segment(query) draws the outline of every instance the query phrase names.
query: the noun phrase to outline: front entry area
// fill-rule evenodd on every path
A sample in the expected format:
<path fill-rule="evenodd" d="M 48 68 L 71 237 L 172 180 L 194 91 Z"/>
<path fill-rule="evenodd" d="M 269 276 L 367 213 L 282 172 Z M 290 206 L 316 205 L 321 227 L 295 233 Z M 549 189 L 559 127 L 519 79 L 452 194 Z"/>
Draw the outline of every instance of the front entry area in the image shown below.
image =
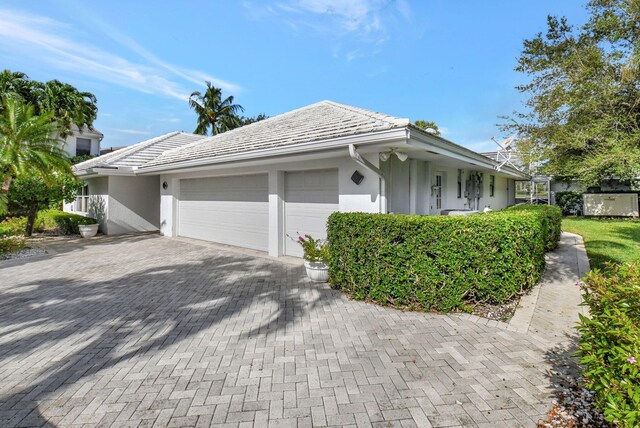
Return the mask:
<path fill-rule="evenodd" d="M 315 238 L 326 238 L 326 223 L 329 215 L 339 209 L 338 169 L 325 169 L 321 170 L 285 172 L 284 183 L 284 205 L 285 237 L 284 254 L 290 256 L 303 257 L 302 247 L 290 237 L 295 238 L 299 235 L 309 234 Z"/>
<path fill-rule="evenodd" d="M 268 208 L 268 174 L 249 175 L 184 179 L 180 181 L 180 188 L 177 223 L 179 236 L 238 246 L 263 251 L 268 251 L 269 206 Z"/>

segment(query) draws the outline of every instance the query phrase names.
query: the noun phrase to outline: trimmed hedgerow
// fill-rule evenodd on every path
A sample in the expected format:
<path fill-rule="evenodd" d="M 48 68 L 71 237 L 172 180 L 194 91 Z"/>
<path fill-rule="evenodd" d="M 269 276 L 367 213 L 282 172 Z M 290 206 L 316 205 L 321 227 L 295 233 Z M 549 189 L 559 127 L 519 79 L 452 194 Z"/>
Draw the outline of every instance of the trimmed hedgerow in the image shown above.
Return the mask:
<path fill-rule="evenodd" d="M 35 222 L 35 229 L 42 232 L 60 234 L 64 235 L 77 234 L 79 233 L 78 225 L 85 225 L 94 224 L 98 221 L 93 218 L 57 210 L 44 210 L 39 212 Z"/>
<path fill-rule="evenodd" d="M 578 354 L 584 367 L 583 373 L 588 382 L 588 388 L 595 392 L 595 403 L 603 413 L 606 420 L 620 427 L 636 427 L 640 425 L 640 259 L 627 264 L 611 266 L 603 272 L 596 270 L 589 272 L 583 282 L 583 304 L 589 308 L 589 317 L 580 315 L 580 323 L 578 328 L 582 335 L 579 341 L 579 349 Z"/>
<path fill-rule="evenodd" d="M 333 213 L 328 219 L 328 237 L 330 249 L 329 269 L 331 286 L 344 291 L 354 298 L 369 300 L 382 304 L 413 309 L 445 311 L 464 308 L 468 303 L 477 302 L 501 303 L 535 284 L 543 271 L 546 240 L 539 214 L 522 210 L 518 211 L 503 211 L 459 217 L 441 216 L 393 215 L 357 213 Z"/>
<path fill-rule="evenodd" d="M 528 212 L 533 213 L 538 217 L 541 224 L 543 234 L 546 238 L 545 248 L 547 252 L 556 248 L 560 240 L 562 220 L 562 212 L 560 208 L 555 206 L 540 204 L 538 205 L 524 204 L 510 207 L 505 210 L 507 212 Z"/>

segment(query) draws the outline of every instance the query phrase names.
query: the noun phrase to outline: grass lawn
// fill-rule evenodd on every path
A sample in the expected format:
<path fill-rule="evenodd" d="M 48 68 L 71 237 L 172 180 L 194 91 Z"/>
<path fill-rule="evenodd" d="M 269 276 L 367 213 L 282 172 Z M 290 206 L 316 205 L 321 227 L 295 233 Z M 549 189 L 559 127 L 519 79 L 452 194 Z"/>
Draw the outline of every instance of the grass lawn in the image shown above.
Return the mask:
<path fill-rule="evenodd" d="M 606 262 L 618 263 L 640 258 L 640 221 L 636 220 L 610 219 L 588 219 L 580 217 L 564 217 L 562 224 L 562 230 L 580 235 L 583 237 L 590 262 L 592 268 L 603 268 Z"/>

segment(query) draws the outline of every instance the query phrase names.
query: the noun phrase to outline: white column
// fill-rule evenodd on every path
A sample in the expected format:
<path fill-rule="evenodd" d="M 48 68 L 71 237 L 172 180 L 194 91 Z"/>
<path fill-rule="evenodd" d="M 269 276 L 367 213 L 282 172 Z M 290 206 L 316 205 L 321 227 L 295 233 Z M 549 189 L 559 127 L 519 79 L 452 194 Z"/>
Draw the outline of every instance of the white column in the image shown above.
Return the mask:
<path fill-rule="evenodd" d="M 283 255 L 284 251 L 284 171 L 269 171 L 268 179 L 269 183 L 269 237 L 268 250 L 270 256 L 277 257 Z"/>
<path fill-rule="evenodd" d="M 160 231 L 162 235 L 172 237 L 177 236 L 177 215 L 179 195 L 179 180 L 163 174 L 160 178 L 160 192 L 161 196 L 160 201 Z M 165 181 L 167 184 L 167 189 L 162 188 Z"/>
<path fill-rule="evenodd" d="M 409 213 L 412 214 L 417 214 L 418 183 L 418 161 L 415 159 L 409 159 Z"/>

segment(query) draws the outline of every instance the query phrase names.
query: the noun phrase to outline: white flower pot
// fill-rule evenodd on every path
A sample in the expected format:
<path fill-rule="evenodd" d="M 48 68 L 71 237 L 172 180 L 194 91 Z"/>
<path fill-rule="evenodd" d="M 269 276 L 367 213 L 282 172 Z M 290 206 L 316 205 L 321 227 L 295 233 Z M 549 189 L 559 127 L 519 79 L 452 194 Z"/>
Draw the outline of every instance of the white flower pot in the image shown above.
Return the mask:
<path fill-rule="evenodd" d="M 98 231 L 99 224 L 91 224 L 89 225 L 80 225 L 78 226 L 80 234 L 83 238 L 95 237 Z"/>
<path fill-rule="evenodd" d="M 327 282 L 329 275 L 328 269 L 328 265 L 325 261 L 312 262 L 304 261 L 304 265 L 306 269 L 306 273 L 311 280 L 315 282 Z"/>

